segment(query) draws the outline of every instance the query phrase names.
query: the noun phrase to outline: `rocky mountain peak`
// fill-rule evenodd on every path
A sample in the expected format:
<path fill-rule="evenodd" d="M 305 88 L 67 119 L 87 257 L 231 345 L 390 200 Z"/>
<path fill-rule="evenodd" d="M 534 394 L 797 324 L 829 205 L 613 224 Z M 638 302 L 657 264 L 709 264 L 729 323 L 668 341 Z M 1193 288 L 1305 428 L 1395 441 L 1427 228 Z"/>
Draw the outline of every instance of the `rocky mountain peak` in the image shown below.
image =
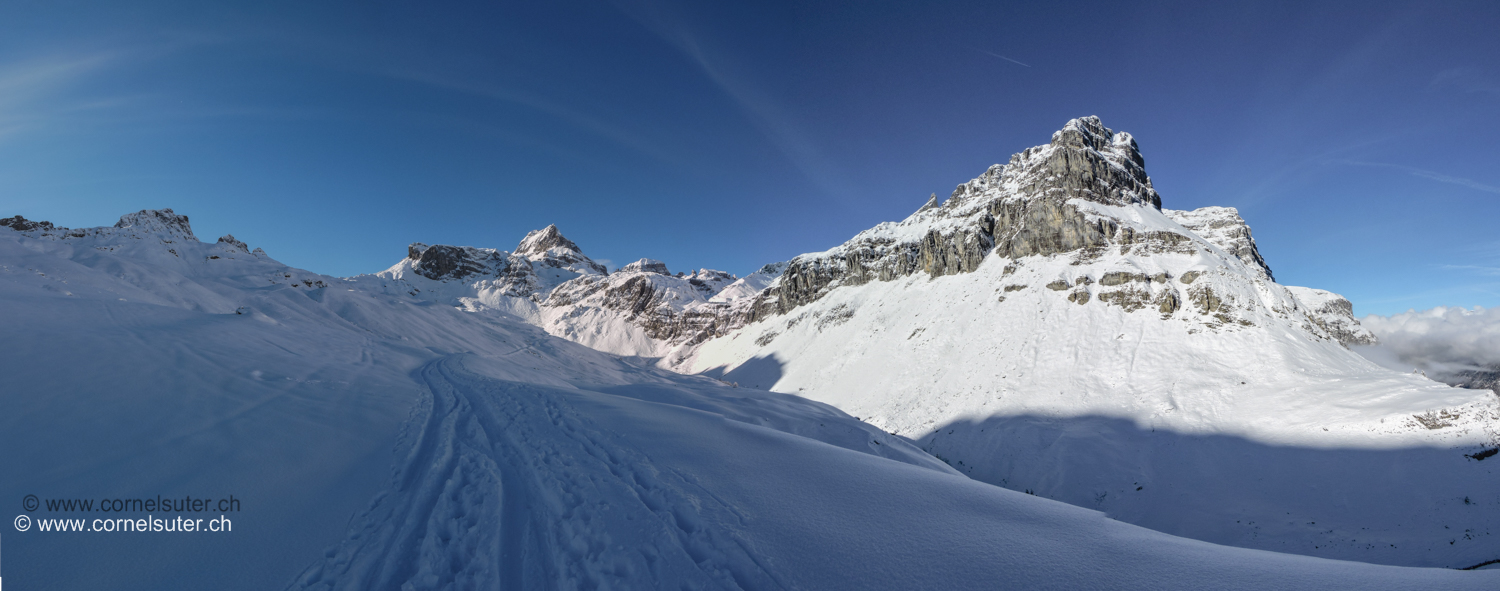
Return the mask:
<path fill-rule="evenodd" d="M 639 260 L 628 264 L 619 269 L 624 272 L 639 272 L 654 273 L 664 275 L 670 275 L 668 268 L 663 262 L 656 260 L 647 258 L 643 258 Z"/>
<path fill-rule="evenodd" d="M 530 232 L 525 236 L 516 249 L 515 253 L 519 255 L 535 255 L 544 253 L 549 250 L 561 247 L 581 254 L 581 249 L 573 242 L 564 237 L 555 225 L 549 225 L 545 228 Z"/>
<path fill-rule="evenodd" d="M 408 258 L 412 260 L 412 270 L 423 277 L 434 280 L 461 280 L 475 275 L 489 277 L 499 275 L 509 269 L 513 261 L 509 260 L 508 254 L 497 250 L 470 247 L 413 243 L 408 247 Z"/>
<path fill-rule="evenodd" d="M 935 193 L 933 193 L 925 203 L 914 213 L 920 213 L 938 208 L 939 206 L 939 202 Z"/>
<path fill-rule="evenodd" d="M 226 234 L 226 235 L 218 239 L 217 243 L 225 244 L 245 252 L 250 252 L 248 245 L 242 241 L 238 240 L 231 234 Z"/>
<path fill-rule="evenodd" d="M 175 214 L 171 208 L 157 210 L 146 210 L 122 216 L 114 227 L 118 229 L 128 229 L 140 232 L 170 236 L 193 241 L 197 240 L 191 229 L 188 216 Z"/>
<path fill-rule="evenodd" d="M 9 218 L 0 218 L 0 227 L 7 227 L 20 232 L 43 231 L 52 230 L 56 227 L 51 223 L 46 221 L 33 221 L 29 220 L 19 215 Z"/>
<path fill-rule="evenodd" d="M 1101 120 L 1096 116 L 1088 116 L 1070 120 L 1058 131 L 1053 133 L 1050 146 L 1059 147 L 1068 147 L 1078 149 L 1091 149 L 1102 152 L 1110 146 L 1114 132 L 1103 125 Z"/>

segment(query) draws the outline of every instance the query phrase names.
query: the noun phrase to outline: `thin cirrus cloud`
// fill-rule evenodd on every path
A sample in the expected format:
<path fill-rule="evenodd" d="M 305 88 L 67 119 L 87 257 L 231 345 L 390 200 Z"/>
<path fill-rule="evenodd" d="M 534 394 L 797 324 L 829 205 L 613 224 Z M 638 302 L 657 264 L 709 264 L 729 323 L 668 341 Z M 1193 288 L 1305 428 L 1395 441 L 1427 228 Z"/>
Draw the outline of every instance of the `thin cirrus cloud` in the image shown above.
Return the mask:
<path fill-rule="evenodd" d="M 414 70 L 390 70 L 382 73 L 393 78 L 505 102 L 546 114 L 573 127 L 639 153 L 664 164 L 686 170 L 691 166 L 677 155 L 645 139 L 647 135 L 637 130 L 627 129 L 577 110 L 566 107 L 556 101 L 522 91 L 458 81 L 452 78 Z"/>
<path fill-rule="evenodd" d="M 1024 67 L 1031 68 L 1032 66 L 1014 59 L 986 50 L 978 50 L 983 53 Z"/>
<path fill-rule="evenodd" d="M 1480 191 L 1496 194 L 1500 194 L 1500 187 L 1485 184 L 1469 179 L 1444 174 L 1419 168 L 1401 165 L 1348 160 L 1335 160 L 1336 163 L 1357 166 L 1385 168 L 1402 171 L 1415 176 L 1439 182 L 1461 186 Z"/>
<path fill-rule="evenodd" d="M 684 55 L 742 111 L 748 115 L 762 134 L 794 166 L 826 194 L 842 201 L 852 201 L 852 190 L 835 165 L 782 107 L 780 103 L 742 76 L 736 75 L 704 45 L 689 27 L 665 9 L 650 2 L 639 3 L 617 2 L 616 6 L 670 46 Z"/>
<path fill-rule="evenodd" d="M 50 56 L 12 64 L 0 69 L 0 140 L 27 130 L 44 127 L 66 113 L 112 106 L 117 101 L 96 99 L 86 100 L 66 100 L 63 96 L 72 86 L 99 71 L 121 61 L 119 52 L 100 52 L 91 54 Z"/>

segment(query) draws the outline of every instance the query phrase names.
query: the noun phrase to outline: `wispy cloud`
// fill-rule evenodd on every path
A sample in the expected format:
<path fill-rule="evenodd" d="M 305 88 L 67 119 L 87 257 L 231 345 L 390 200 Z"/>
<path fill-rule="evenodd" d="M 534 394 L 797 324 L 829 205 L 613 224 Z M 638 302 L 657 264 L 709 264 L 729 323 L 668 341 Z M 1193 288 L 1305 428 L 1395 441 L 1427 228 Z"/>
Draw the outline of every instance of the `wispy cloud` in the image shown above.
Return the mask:
<path fill-rule="evenodd" d="M 640 153 L 663 163 L 684 168 L 689 165 L 676 155 L 645 139 L 645 134 L 638 130 L 628 129 L 583 112 L 565 106 L 558 102 L 536 94 L 492 85 L 478 84 L 428 72 L 412 70 L 393 70 L 382 73 L 394 78 L 505 102 L 544 113 L 578 129 Z"/>
<path fill-rule="evenodd" d="M 1341 164 L 1360 166 L 1386 168 L 1405 172 L 1415 176 L 1444 183 L 1462 186 L 1472 189 L 1496 194 L 1500 194 L 1500 187 L 1484 184 L 1470 179 L 1448 175 L 1428 170 L 1402 165 L 1368 162 L 1342 159 L 1332 161 Z"/>
<path fill-rule="evenodd" d="M 977 50 L 988 55 L 1025 67 L 1031 68 L 1032 66 L 1014 59 L 986 50 Z"/>
<path fill-rule="evenodd" d="M 102 99 L 78 100 L 65 100 L 62 95 L 80 82 L 121 60 L 120 52 L 98 52 L 78 55 L 56 55 L 0 66 L 0 139 L 31 129 L 45 126 L 65 113 L 103 108 L 113 105 L 114 101 Z"/>
<path fill-rule="evenodd" d="M 686 24 L 660 7 L 651 3 L 616 2 L 617 7 L 686 56 L 743 111 L 755 122 L 764 136 L 798 169 L 826 193 L 841 200 L 850 199 L 851 191 L 833 163 L 776 100 L 746 78 L 735 74 L 722 60 L 717 59 Z"/>

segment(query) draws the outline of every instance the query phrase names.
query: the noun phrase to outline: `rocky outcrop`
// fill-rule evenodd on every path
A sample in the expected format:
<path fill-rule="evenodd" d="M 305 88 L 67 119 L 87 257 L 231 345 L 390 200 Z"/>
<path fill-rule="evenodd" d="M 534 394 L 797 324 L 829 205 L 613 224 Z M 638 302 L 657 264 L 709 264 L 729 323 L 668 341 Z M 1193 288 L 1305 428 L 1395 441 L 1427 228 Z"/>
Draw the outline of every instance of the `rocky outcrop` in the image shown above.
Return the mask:
<path fill-rule="evenodd" d="M 550 225 L 545 228 L 528 233 L 515 250 L 515 254 L 537 262 L 542 262 L 551 267 L 562 268 L 582 267 L 582 269 L 572 269 L 577 272 L 604 274 L 608 272 L 607 268 L 584 255 L 577 244 L 563 236 L 555 225 Z"/>
<path fill-rule="evenodd" d="M 49 231 L 56 229 L 52 223 L 45 221 L 34 221 L 28 220 L 18 215 L 11 218 L 0 218 L 0 227 L 7 227 L 19 232 Z"/>
<path fill-rule="evenodd" d="M 408 257 L 412 262 L 412 270 L 423 277 L 436 281 L 453 280 L 464 280 L 476 277 L 488 279 L 511 277 L 524 277 L 532 272 L 528 261 L 505 252 L 491 249 L 443 245 L 430 246 L 420 243 L 412 243 L 408 249 Z"/>
<path fill-rule="evenodd" d="M 413 282 L 415 277 L 441 283 L 447 286 L 413 285 L 413 293 L 445 294 L 430 297 L 464 297 L 464 293 L 532 299 L 535 303 L 543 300 L 557 285 L 582 276 L 601 276 L 607 273 L 606 267 L 584 256 L 576 244 L 561 235 L 555 225 L 528 233 L 514 253 L 488 248 L 414 243 L 409 246 L 407 259 L 379 275 Z"/>
<path fill-rule="evenodd" d="M 250 250 L 247 244 L 235 238 L 231 233 L 217 239 L 217 243 L 226 245 L 244 252 L 249 253 Z"/>
<path fill-rule="evenodd" d="M 30 221 L 19 215 L 6 219 L 0 217 L 0 225 L 36 237 L 62 240 L 109 235 L 138 239 L 157 239 L 167 244 L 179 241 L 197 242 L 187 216 L 175 214 L 171 209 L 146 210 L 124 215 L 113 227 L 72 228 L 60 227 L 44 221 Z"/>
<path fill-rule="evenodd" d="M 738 278 L 729 273 L 710 269 L 700 269 L 692 274 L 684 277 L 688 283 L 694 287 L 705 298 L 712 298 L 728 286 L 736 282 Z"/>
<path fill-rule="evenodd" d="M 668 268 L 663 262 L 653 259 L 644 258 L 628 264 L 620 269 L 621 272 L 634 273 L 653 273 L 663 275 L 670 275 Z"/>
<path fill-rule="evenodd" d="M 1376 336 L 1362 326 L 1354 316 L 1352 302 L 1339 295 L 1328 291 L 1302 287 L 1289 286 L 1285 287 L 1296 299 L 1301 310 L 1310 322 L 1343 345 L 1375 345 L 1378 341 Z"/>
<path fill-rule="evenodd" d="M 1259 272 L 1267 279 L 1274 281 L 1274 277 L 1270 268 L 1259 252 L 1248 225 L 1234 207 L 1205 207 L 1191 211 L 1169 210 L 1162 210 L 1169 218 L 1216 246 L 1237 258 L 1253 270 Z"/>
<path fill-rule="evenodd" d="M 1009 258 L 1083 251 L 1119 244 L 1187 243 L 1191 238 L 1166 232 L 1142 232 L 1078 205 L 1084 202 L 1108 206 L 1139 205 L 1160 209 L 1160 200 L 1144 170 L 1144 161 L 1134 140 L 1128 133 L 1114 133 L 1093 116 L 1070 121 L 1053 135 L 1051 143 L 1015 154 L 1007 165 L 993 165 L 980 176 L 960 186 L 939 206 L 933 198 L 904 222 L 882 224 L 829 251 L 793 259 L 778 284 L 766 290 L 753 309 L 753 318 L 785 313 L 798 306 L 817 300 L 831 289 L 923 273 L 933 277 L 974 271 L 990 253 Z"/>
<path fill-rule="evenodd" d="M 117 229 L 131 230 L 138 233 L 146 233 L 180 238 L 184 240 L 198 241 L 193 233 L 187 216 L 175 214 L 171 208 L 159 210 L 145 210 L 124 216 L 113 226 Z"/>
<path fill-rule="evenodd" d="M 742 306 L 732 303 L 708 301 L 722 285 L 733 283 L 736 278 L 728 273 L 704 269 L 691 275 L 673 276 L 665 273 L 665 266 L 658 261 L 643 259 L 607 276 L 584 276 L 559 285 L 541 304 L 544 308 L 569 311 L 558 318 L 559 328 L 570 324 L 571 319 L 593 310 L 606 310 L 639 328 L 651 339 L 668 344 L 696 344 L 744 325 Z"/>

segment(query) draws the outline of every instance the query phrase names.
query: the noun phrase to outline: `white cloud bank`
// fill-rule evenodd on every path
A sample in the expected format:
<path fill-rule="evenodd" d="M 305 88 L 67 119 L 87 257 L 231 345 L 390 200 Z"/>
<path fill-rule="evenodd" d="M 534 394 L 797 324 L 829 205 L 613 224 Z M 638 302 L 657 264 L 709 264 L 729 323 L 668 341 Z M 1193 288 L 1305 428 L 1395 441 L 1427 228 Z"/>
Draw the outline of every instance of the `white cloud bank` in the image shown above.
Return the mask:
<path fill-rule="evenodd" d="M 1456 308 L 1439 307 L 1428 310 L 1408 312 L 1387 317 L 1372 315 L 1361 319 L 1361 324 L 1381 340 L 1377 346 L 1356 348 L 1360 353 L 1371 360 L 1391 368 L 1406 371 L 1420 369 L 1429 373 L 1448 374 L 1459 371 L 1500 369 L 1500 308 Z"/>

